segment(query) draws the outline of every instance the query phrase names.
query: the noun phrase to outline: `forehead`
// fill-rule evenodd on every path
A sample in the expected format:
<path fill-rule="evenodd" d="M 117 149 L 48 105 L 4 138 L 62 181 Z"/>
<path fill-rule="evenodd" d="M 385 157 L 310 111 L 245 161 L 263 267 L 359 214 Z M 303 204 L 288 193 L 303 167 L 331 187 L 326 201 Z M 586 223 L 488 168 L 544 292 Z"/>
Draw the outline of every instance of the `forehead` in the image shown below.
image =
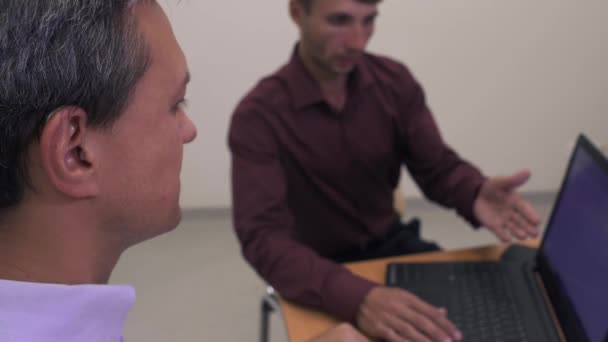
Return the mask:
<path fill-rule="evenodd" d="M 138 25 L 140 31 L 143 36 L 150 51 L 151 62 L 150 64 L 149 73 L 164 74 L 165 77 L 183 78 L 187 68 L 184 54 L 175 37 L 168 19 L 161 7 L 154 1 L 142 2 L 135 6 L 134 12 Z"/>
<path fill-rule="evenodd" d="M 374 13 L 377 9 L 377 3 L 370 3 L 354 0 L 313 0 L 310 12 L 313 15 L 327 15 L 335 13 L 345 13 L 353 15 L 368 15 Z"/>

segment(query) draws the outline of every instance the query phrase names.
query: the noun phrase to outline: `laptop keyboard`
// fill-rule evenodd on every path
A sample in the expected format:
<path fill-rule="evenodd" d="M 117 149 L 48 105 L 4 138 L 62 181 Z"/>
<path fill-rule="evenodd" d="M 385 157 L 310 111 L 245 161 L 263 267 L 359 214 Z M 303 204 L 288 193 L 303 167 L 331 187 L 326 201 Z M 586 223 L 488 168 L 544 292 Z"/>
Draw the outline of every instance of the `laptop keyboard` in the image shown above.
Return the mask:
<path fill-rule="evenodd" d="M 465 341 L 527 341 L 526 334 L 511 292 L 508 291 L 501 265 L 496 263 L 443 263 L 434 265 L 430 268 L 424 264 L 409 264 L 405 267 L 397 267 L 395 275 L 397 279 L 389 280 L 390 284 L 404 284 L 404 288 L 436 306 L 445 307 L 448 311 L 448 316 L 465 335 Z"/>

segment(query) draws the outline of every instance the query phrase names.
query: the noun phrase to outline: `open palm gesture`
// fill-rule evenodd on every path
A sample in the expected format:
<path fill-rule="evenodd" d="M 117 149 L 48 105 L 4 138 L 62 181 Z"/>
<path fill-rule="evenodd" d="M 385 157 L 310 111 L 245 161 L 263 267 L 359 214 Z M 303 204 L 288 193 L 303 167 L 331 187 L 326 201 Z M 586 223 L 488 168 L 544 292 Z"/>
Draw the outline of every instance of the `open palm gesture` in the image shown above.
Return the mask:
<path fill-rule="evenodd" d="M 532 205 L 521 197 L 515 190 L 522 185 L 530 178 L 530 171 L 521 171 L 510 176 L 489 178 L 484 182 L 474 203 L 474 213 L 481 224 L 491 231 L 504 242 L 511 242 L 513 237 L 519 240 L 536 237 L 539 235 L 539 229 L 540 219 L 539 215 Z"/>

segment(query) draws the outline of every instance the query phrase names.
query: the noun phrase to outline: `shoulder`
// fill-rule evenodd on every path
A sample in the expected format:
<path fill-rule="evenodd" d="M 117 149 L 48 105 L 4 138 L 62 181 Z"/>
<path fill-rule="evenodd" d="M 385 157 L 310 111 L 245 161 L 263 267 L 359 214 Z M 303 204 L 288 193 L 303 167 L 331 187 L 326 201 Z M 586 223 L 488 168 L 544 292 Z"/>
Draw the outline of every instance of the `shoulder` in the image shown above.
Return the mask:
<path fill-rule="evenodd" d="M 377 82 L 385 86 L 398 88 L 415 86 L 417 82 L 409 69 L 405 64 L 390 57 L 370 53 L 366 53 L 363 58 L 363 65 L 367 69 L 374 79 Z"/>
<path fill-rule="evenodd" d="M 235 109 L 230 120 L 229 131 L 229 141 L 233 142 L 237 140 L 250 141 L 254 136 L 265 135 L 271 132 L 272 122 L 279 111 L 279 108 L 285 107 L 288 100 L 285 88 L 277 77 L 273 75 L 262 79 L 240 100 Z"/>
<path fill-rule="evenodd" d="M 281 73 L 282 67 L 278 71 L 262 78 L 247 92 L 237 104 L 230 118 L 228 136 L 228 143 L 233 149 L 237 146 L 247 146 L 264 144 L 275 135 L 273 125 L 282 108 L 286 108 L 289 104 L 290 99 L 286 82 Z"/>
<path fill-rule="evenodd" d="M 254 87 L 247 92 L 238 103 L 234 112 L 233 116 L 250 115 L 253 113 L 265 113 L 288 106 L 289 100 L 289 94 L 287 82 L 283 70 L 286 67 L 282 67 L 274 73 L 266 76 L 262 78 L 256 83 Z"/>

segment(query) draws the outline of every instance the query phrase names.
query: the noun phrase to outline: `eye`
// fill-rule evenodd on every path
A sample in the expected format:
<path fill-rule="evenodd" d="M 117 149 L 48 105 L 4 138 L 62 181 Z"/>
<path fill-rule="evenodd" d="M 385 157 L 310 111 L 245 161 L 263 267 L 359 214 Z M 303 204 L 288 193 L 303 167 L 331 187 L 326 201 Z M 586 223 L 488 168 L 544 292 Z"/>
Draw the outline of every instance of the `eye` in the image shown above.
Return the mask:
<path fill-rule="evenodd" d="M 348 15 L 344 14 L 336 14 L 331 16 L 327 19 L 330 24 L 336 26 L 343 26 L 348 25 L 351 21 L 352 17 Z"/>
<path fill-rule="evenodd" d="M 364 23 L 365 26 L 370 26 L 374 24 L 376 19 L 376 16 L 372 16 L 365 18 Z"/>
<path fill-rule="evenodd" d="M 173 113 L 177 113 L 178 111 L 182 110 L 188 106 L 188 100 L 184 98 L 183 98 L 175 104 L 172 108 L 171 110 Z"/>

